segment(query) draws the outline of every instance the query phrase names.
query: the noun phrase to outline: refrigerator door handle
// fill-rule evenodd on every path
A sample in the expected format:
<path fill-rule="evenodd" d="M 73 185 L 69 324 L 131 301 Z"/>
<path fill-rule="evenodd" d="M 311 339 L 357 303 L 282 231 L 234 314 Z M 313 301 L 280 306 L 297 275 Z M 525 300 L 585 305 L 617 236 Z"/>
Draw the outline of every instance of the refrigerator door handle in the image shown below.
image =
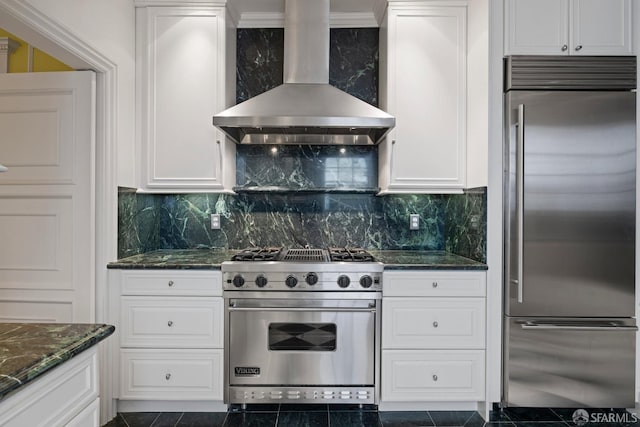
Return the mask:
<path fill-rule="evenodd" d="M 517 232 L 517 277 L 516 281 L 518 289 L 517 298 L 517 303 L 523 303 L 523 263 L 524 241 L 523 236 L 524 220 L 523 216 L 524 206 L 524 149 L 525 127 L 525 105 L 521 103 L 518 107 L 518 116 L 516 138 L 516 210 Z"/>
<path fill-rule="evenodd" d="M 586 323 L 583 325 L 574 325 L 544 323 L 542 324 L 534 322 L 526 322 L 521 325 L 522 329 L 527 330 L 556 330 L 579 331 L 637 331 L 639 327 L 635 326 L 622 325 L 618 326 L 604 323 L 600 325 Z"/>

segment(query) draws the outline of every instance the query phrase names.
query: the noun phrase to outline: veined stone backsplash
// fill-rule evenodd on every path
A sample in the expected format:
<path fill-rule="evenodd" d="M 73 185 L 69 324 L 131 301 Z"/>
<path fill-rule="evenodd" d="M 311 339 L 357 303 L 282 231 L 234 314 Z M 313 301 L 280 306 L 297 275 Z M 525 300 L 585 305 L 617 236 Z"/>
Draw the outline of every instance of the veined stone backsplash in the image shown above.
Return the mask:
<path fill-rule="evenodd" d="M 486 192 L 484 188 L 453 195 L 397 195 L 377 196 L 370 194 L 295 193 L 277 194 L 176 194 L 158 195 L 121 191 L 119 199 L 119 258 L 158 249 L 217 248 L 242 248 L 250 246 L 284 246 L 297 247 L 356 246 L 371 249 L 395 249 L 444 250 L 484 262 L 486 250 Z M 412 212 L 420 215 L 421 229 L 409 231 L 409 216 Z M 210 230 L 210 216 L 213 212 L 221 215 L 222 230 Z"/>
<path fill-rule="evenodd" d="M 269 146 L 241 145 L 237 148 L 237 195 L 217 194 L 139 194 L 123 189 L 119 196 L 119 258 L 158 249 L 219 248 L 242 248 L 250 246 L 281 246 L 300 247 L 355 246 L 374 249 L 444 250 L 480 261 L 486 262 L 486 188 L 455 195 L 397 195 L 375 196 L 377 185 L 377 147 L 345 146 Z M 378 29 L 366 29 L 331 29 L 330 83 L 339 88 L 372 104 L 377 105 L 378 49 Z M 241 102 L 282 83 L 283 29 L 239 29 L 237 35 L 237 101 Z M 210 216 L 213 212 L 221 215 L 222 230 L 210 230 Z M 420 214 L 420 230 L 409 231 L 409 214 Z M 257 187 L 292 190 L 281 192 L 246 192 Z"/>

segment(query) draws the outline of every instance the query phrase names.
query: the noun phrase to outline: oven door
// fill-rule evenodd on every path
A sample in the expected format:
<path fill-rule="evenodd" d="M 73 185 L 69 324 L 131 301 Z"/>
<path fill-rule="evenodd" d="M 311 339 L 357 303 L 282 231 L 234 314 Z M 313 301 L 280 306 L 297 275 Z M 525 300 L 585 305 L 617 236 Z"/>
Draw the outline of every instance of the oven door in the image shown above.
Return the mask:
<path fill-rule="evenodd" d="M 373 385 L 375 369 L 375 336 L 376 300 L 342 300 L 298 299 L 229 299 L 227 306 L 228 359 L 227 368 L 228 385 L 256 386 L 279 385 Z"/>

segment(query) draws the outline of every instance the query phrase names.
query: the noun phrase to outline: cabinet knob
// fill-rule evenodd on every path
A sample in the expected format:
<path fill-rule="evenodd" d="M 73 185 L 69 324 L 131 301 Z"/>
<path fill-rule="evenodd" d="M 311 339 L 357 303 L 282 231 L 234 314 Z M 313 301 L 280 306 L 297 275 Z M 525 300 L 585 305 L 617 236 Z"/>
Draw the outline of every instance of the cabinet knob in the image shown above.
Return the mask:
<path fill-rule="evenodd" d="M 575 47 L 576 52 L 577 51 L 580 51 L 583 47 L 582 45 L 579 45 Z"/>
<path fill-rule="evenodd" d="M 432 377 L 433 381 L 438 381 L 438 376 L 434 374 Z"/>
<path fill-rule="evenodd" d="M 170 327 L 174 326 L 173 325 L 173 322 L 172 321 L 168 321 L 167 325 Z"/>
<path fill-rule="evenodd" d="M 436 328 L 439 326 L 438 322 L 436 321 L 433 322 L 433 327 Z"/>
<path fill-rule="evenodd" d="M 174 281 L 170 280 L 169 279 L 168 286 L 171 287 L 174 285 Z"/>
<path fill-rule="evenodd" d="M 437 288 L 438 286 L 438 282 L 432 282 L 432 286 L 433 288 Z"/>
<path fill-rule="evenodd" d="M 567 51 L 568 49 L 568 44 L 567 46 L 566 44 L 562 46 L 561 50 L 563 51 Z"/>
<path fill-rule="evenodd" d="M 170 372 L 169 374 L 168 372 L 165 376 L 166 381 L 167 380 L 170 380 L 171 376 Z"/>

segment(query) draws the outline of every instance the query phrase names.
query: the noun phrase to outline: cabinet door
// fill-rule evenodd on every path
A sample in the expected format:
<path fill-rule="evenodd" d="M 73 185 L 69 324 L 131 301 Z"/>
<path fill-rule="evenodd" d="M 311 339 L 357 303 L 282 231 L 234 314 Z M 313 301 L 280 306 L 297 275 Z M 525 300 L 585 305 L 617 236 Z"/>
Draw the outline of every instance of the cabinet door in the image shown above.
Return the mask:
<path fill-rule="evenodd" d="M 631 0 L 572 0 L 572 5 L 570 26 L 571 30 L 571 40 L 570 44 L 571 54 L 590 55 L 629 55 L 633 54 L 632 41 L 632 19 Z"/>
<path fill-rule="evenodd" d="M 388 18 L 388 37 L 383 48 L 388 47 L 388 56 L 384 78 L 387 83 L 387 93 L 381 97 L 388 111 L 396 117 L 396 126 L 380 149 L 381 183 L 382 192 L 446 192 L 459 190 L 464 187 L 466 170 L 465 150 L 466 124 L 466 9 L 459 7 L 429 7 L 405 9 L 401 6 L 389 7 Z"/>
<path fill-rule="evenodd" d="M 151 7 L 137 10 L 138 87 L 140 87 L 138 112 L 143 164 L 143 183 L 147 190 L 224 190 L 223 167 L 233 166 L 222 161 L 225 148 L 223 135 L 212 126 L 212 116 L 225 108 L 225 21 L 223 8 Z"/>
<path fill-rule="evenodd" d="M 566 55 L 569 51 L 568 29 L 569 17 L 569 0 L 505 0 L 505 55 L 533 54 Z"/>

